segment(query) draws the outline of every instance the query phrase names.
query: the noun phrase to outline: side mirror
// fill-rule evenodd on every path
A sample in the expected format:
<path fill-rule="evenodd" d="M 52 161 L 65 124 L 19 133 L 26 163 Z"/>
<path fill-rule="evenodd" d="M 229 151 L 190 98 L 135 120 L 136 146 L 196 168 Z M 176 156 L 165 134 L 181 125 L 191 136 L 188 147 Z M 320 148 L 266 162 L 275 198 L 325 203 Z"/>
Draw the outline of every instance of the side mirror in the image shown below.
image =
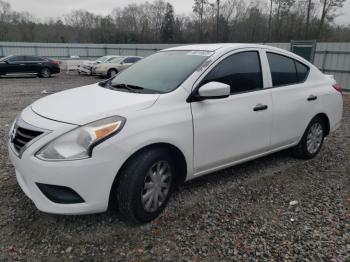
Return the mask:
<path fill-rule="evenodd" d="M 226 98 L 230 96 L 230 86 L 226 84 L 218 82 L 209 82 L 200 87 L 198 91 L 198 94 L 192 95 L 189 100 L 191 100 L 189 102 L 201 101 L 209 99 L 221 99 Z"/>

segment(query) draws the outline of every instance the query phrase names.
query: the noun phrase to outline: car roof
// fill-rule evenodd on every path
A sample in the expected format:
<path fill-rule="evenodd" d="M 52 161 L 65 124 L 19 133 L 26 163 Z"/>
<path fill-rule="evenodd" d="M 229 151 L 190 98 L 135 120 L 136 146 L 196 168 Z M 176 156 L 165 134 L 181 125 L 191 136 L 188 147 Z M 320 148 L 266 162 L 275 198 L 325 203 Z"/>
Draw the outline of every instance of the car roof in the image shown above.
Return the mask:
<path fill-rule="evenodd" d="M 283 49 L 267 45 L 259 44 L 236 43 L 218 43 L 216 44 L 199 44 L 179 46 L 174 47 L 162 50 L 160 51 L 196 51 L 215 52 L 224 53 L 229 52 L 235 50 L 249 48 L 264 49 L 268 51 L 275 51 L 291 57 L 295 59 L 299 60 L 306 64 L 311 65 L 308 61 L 301 57 L 293 53 Z"/>
<path fill-rule="evenodd" d="M 177 50 L 182 51 L 180 50 L 187 51 L 191 50 L 196 51 L 214 51 L 225 48 L 237 49 L 242 48 L 256 48 L 267 47 L 263 45 L 254 44 L 234 43 L 218 43 L 216 44 L 198 44 L 190 45 L 178 46 L 166 49 L 163 50 L 166 51 L 175 51 Z"/>
<path fill-rule="evenodd" d="M 266 45 L 259 44 L 239 43 L 218 43 L 214 44 L 198 44 L 179 46 L 168 48 L 161 51 L 204 51 L 213 52 L 217 51 L 221 49 L 232 50 L 246 48 L 257 48 L 274 50 L 285 51 L 285 50 L 278 48 Z"/>

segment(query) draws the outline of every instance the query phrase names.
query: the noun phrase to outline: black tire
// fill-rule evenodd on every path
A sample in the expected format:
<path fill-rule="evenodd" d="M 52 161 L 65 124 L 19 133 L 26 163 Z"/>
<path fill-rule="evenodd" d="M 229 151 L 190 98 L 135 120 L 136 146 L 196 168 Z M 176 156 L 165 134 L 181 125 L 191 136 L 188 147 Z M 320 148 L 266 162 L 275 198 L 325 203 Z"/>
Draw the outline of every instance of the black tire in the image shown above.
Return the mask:
<path fill-rule="evenodd" d="M 49 68 L 45 67 L 46 68 L 42 68 L 40 71 L 39 76 L 41 78 L 47 78 L 51 77 L 51 70 Z"/>
<path fill-rule="evenodd" d="M 322 147 L 326 131 L 326 124 L 325 124 L 323 119 L 319 117 L 315 117 L 310 123 L 307 128 L 301 140 L 298 145 L 293 148 L 293 155 L 298 158 L 303 159 L 311 159 L 315 157 L 318 154 Z M 308 147 L 308 137 L 312 131 L 312 128 L 315 128 L 315 126 L 320 127 L 322 131 L 322 137 L 319 138 L 319 145 L 317 142 L 317 149 L 315 144 L 315 146 L 314 150 L 310 150 L 310 147 Z"/>
<path fill-rule="evenodd" d="M 118 71 L 115 69 L 109 69 L 107 73 L 107 77 L 110 78 L 116 75 L 117 73 L 118 75 Z"/>
<path fill-rule="evenodd" d="M 155 148 L 144 151 L 142 151 L 130 159 L 119 175 L 119 179 L 117 185 L 112 190 L 112 205 L 117 208 L 122 218 L 129 222 L 138 224 L 150 222 L 159 216 L 167 204 L 174 187 L 175 165 L 172 155 L 167 151 L 161 148 Z M 158 207 L 153 211 L 147 211 L 144 203 L 141 198 L 147 193 L 149 193 L 145 187 L 146 183 L 153 183 L 153 181 L 147 182 L 147 178 L 149 178 L 149 172 L 159 162 L 168 162 L 171 174 L 167 183 L 169 183 L 169 189 L 166 196 Z M 153 196 L 150 197 L 152 204 L 153 202 Z M 161 199 L 157 196 L 157 202 Z"/>

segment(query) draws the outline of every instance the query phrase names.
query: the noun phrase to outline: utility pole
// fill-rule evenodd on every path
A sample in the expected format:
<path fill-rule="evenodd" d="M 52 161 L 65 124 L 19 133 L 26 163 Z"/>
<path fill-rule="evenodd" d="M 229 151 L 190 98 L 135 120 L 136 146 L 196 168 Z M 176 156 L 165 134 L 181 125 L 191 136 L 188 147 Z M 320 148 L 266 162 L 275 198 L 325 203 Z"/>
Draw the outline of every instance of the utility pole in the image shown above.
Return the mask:
<path fill-rule="evenodd" d="M 216 42 L 219 42 L 219 25 L 220 9 L 220 0 L 217 0 L 217 15 L 216 28 L 217 26 L 216 31 Z"/>

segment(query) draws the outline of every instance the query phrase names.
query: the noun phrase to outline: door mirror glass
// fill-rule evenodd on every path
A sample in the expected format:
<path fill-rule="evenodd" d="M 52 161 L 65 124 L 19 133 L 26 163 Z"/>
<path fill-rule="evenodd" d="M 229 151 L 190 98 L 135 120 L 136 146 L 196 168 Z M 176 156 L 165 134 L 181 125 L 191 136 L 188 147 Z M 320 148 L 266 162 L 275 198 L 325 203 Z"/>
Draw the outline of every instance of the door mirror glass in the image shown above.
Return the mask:
<path fill-rule="evenodd" d="M 198 91 L 199 98 L 204 99 L 214 99 L 225 98 L 229 96 L 230 94 L 230 86 L 226 84 L 218 82 L 210 82 L 200 87 L 200 88 Z"/>

